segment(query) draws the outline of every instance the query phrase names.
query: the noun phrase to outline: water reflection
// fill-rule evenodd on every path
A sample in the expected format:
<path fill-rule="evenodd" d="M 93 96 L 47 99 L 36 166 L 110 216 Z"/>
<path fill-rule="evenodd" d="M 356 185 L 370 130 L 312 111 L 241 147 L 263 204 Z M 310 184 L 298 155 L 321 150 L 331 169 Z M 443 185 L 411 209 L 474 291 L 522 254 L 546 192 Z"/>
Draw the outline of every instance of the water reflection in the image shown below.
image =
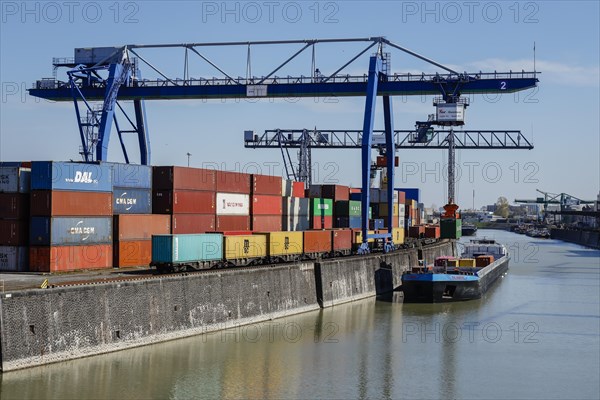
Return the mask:
<path fill-rule="evenodd" d="M 528 238 L 504 232 L 485 232 L 487 237 L 493 236 L 513 247 L 509 274 L 495 285 L 479 300 L 456 303 L 428 304 L 403 304 L 401 293 L 375 299 L 369 299 L 301 315 L 136 349 L 4 374 L 0 376 L 0 398 L 110 399 L 269 398 L 293 399 L 298 398 L 588 398 L 600 398 L 600 325 L 600 252 L 589 251 L 578 246 L 551 241 L 540 247 L 534 259 L 522 257 Z"/>

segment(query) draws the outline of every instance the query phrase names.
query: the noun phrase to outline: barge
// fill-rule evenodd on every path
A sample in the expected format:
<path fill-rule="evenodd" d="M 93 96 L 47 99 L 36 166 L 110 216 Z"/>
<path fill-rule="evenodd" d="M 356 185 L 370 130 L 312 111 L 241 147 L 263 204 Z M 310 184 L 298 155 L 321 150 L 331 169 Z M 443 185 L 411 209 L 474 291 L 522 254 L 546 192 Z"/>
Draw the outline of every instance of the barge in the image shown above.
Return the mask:
<path fill-rule="evenodd" d="M 460 258 L 442 257 L 436 259 L 436 265 L 414 268 L 402 275 L 402 287 L 405 302 L 414 302 L 435 303 L 449 301 L 457 301 L 477 299 L 481 297 L 498 278 L 507 272 L 510 258 L 504 245 L 498 243 L 494 240 L 488 239 L 472 240 L 467 244 Z"/>

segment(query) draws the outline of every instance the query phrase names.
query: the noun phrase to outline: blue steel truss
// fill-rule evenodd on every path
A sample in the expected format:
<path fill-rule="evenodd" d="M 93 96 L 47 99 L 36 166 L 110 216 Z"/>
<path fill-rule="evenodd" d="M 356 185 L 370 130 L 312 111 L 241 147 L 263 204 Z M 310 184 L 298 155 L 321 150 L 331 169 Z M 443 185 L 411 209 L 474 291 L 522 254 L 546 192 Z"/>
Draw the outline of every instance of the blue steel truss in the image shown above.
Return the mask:
<path fill-rule="evenodd" d="M 81 137 L 84 157 L 87 161 L 92 156 L 84 134 L 78 101 L 83 101 L 89 112 L 93 112 L 90 101 L 102 101 L 103 105 L 96 122 L 98 129 L 97 143 L 95 147 L 97 160 L 107 160 L 112 120 L 115 122 L 125 157 L 129 161 L 118 125 L 116 121 L 115 110 L 119 100 L 134 100 L 136 125 L 127 117 L 138 137 L 142 164 L 150 164 L 150 144 L 145 121 L 144 100 L 254 98 L 366 96 L 362 143 L 363 188 L 368 188 L 375 103 L 378 96 L 383 96 L 386 148 L 387 155 L 392 155 L 395 148 L 392 112 L 392 95 L 442 95 L 442 101 L 455 102 L 464 94 L 490 93 L 509 93 L 537 87 L 537 72 L 479 73 L 458 72 L 390 41 L 381 36 L 368 38 L 208 43 L 145 45 L 128 45 L 113 49 L 113 53 L 92 64 L 78 64 L 76 59 L 55 59 L 54 68 L 69 67 L 68 82 L 52 79 L 39 80 L 29 91 L 30 95 L 56 101 L 74 101 Z M 367 43 L 365 48 L 339 67 L 324 75 L 315 68 L 315 45 L 326 43 L 350 43 Z M 300 49 L 264 75 L 258 77 L 251 74 L 251 46 L 299 45 Z M 225 48 L 247 46 L 247 77 L 234 78 L 200 52 L 209 47 Z M 170 78 L 143 57 L 139 50 L 148 48 L 180 48 L 185 50 L 183 79 Z M 383 52 L 384 45 L 399 50 L 446 71 L 441 74 L 394 74 L 389 71 L 388 59 Z M 311 70 L 305 75 L 280 77 L 276 74 L 300 54 L 312 50 Z M 193 53 L 219 72 L 220 77 L 194 78 L 189 76 L 188 54 Z M 370 58 L 368 73 L 361 75 L 344 74 L 343 70 L 375 46 L 377 54 Z M 367 252 L 369 190 L 363 190 L 362 228 L 363 240 L 362 252 Z M 140 60 L 162 77 L 149 80 L 141 78 L 135 66 Z M 393 155 L 387 158 L 388 186 L 388 203 L 390 211 L 393 195 Z M 374 236 L 386 239 L 391 246 L 391 211 L 388 218 L 389 234 Z M 108 77 L 102 79 L 100 71 L 108 71 Z"/>

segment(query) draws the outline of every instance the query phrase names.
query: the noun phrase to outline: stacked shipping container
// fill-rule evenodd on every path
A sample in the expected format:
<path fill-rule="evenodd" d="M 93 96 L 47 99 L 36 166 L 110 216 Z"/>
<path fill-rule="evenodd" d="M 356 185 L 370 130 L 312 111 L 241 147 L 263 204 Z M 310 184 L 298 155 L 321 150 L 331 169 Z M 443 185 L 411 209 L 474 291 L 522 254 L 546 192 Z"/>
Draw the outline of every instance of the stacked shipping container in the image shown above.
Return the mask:
<path fill-rule="evenodd" d="M 152 249 L 151 238 L 153 234 L 167 234 L 171 232 L 171 217 L 167 215 L 152 215 L 152 167 L 149 166 L 111 163 L 113 180 L 113 267 L 148 266 L 151 261 Z"/>
<path fill-rule="evenodd" d="M 250 175 L 242 173 L 223 171 L 216 171 L 215 175 L 216 179 L 216 217 L 215 228 L 217 232 L 232 231 L 250 231 Z"/>
<path fill-rule="evenodd" d="M 112 264 L 112 171 L 109 165 L 58 162 L 32 162 L 31 174 L 30 267 L 32 271 L 50 272 L 97 268 L 109 268 Z"/>
<path fill-rule="evenodd" d="M 309 199 L 305 197 L 304 183 L 290 180 L 282 180 L 282 196 L 281 200 L 282 204 L 282 231 L 302 231 L 310 229 L 310 208 Z"/>
<path fill-rule="evenodd" d="M 171 216 L 171 233 L 176 234 L 211 232 L 215 231 L 216 195 L 216 171 L 212 170 L 169 166 L 167 167 L 154 167 L 152 176 L 153 188 L 153 198 L 152 209 L 154 214 L 166 214 Z"/>
<path fill-rule="evenodd" d="M 12 166 L 0 166 L 0 271 L 28 271 L 28 244 L 29 216 L 30 168 L 23 168 L 19 165 Z"/>
<path fill-rule="evenodd" d="M 257 231 L 282 231 L 282 217 L 283 213 L 282 192 L 283 186 L 281 177 L 254 174 L 251 178 L 252 204 L 251 208 L 252 216 L 252 230 Z"/>

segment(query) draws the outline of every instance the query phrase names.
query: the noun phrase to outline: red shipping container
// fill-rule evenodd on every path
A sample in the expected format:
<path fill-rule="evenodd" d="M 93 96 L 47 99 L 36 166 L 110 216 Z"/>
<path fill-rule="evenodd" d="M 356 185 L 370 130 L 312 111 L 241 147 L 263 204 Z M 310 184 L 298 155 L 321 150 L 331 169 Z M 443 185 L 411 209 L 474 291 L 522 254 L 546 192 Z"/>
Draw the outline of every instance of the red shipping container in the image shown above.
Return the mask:
<path fill-rule="evenodd" d="M 250 175 L 248 174 L 235 172 L 221 171 L 216 171 L 216 192 L 250 194 Z M 278 186 L 280 186 L 279 190 L 281 191 L 281 180 Z"/>
<path fill-rule="evenodd" d="M 31 216 L 112 216 L 112 205 L 113 195 L 109 192 L 92 192 L 33 190 L 31 193 Z"/>
<path fill-rule="evenodd" d="M 97 245 L 77 246 L 56 246 L 30 247 L 30 271 L 43 272 L 53 272 L 68 271 L 84 269 L 99 269 L 112 267 L 112 244 L 95 244 Z"/>
<path fill-rule="evenodd" d="M 231 231 L 250 230 L 250 216 L 241 216 L 221 215 L 217 215 L 216 218 L 216 222 L 215 231 Z"/>
<path fill-rule="evenodd" d="M 29 241 L 29 220 L 0 220 L 0 245 L 7 246 L 21 246 L 28 245 Z"/>
<path fill-rule="evenodd" d="M 29 194 L 19 193 L 0 193 L 0 219 L 26 219 L 29 217 L 30 209 L 30 199 Z"/>
<path fill-rule="evenodd" d="M 171 234 L 171 216 L 167 215 L 151 214 L 124 214 L 115 216 L 114 215 L 113 232 L 113 238 L 118 241 L 131 240 L 151 240 L 152 235 L 167 234 Z"/>
<path fill-rule="evenodd" d="M 425 227 L 425 237 L 428 238 L 439 238 L 440 236 L 440 227 L 438 226 L 429 226 Z"/>
<path fill-rule="evenodd" d="M 298 182 L 294 181 L 292 184 L 292 197 L 296 197 L 303 198 L 305 197 L 305 187 L 303 182 Z"/>
<path fill-rule="evenodd" d="M 398 203 L 400 204 L 404 204 L 406 203 L 406 199 L 405 192 L 401 191 L 397 191 L 398 195 Z"/>
<path fill-rule="evenodd" d="M 330 231 L 332 238 L 332 247 L 334 251 L 352 250 L 352 230 L 348 229 L 335 229 Z"/>
<path fill-rule="evenodd" d="M 215 232 L 215 215 L 193 214 L 175 214 L 171 216 L 171 234 L 189 234 L 196 233 Z"/>
<path fill-rule="evenodd" d="M 260 232 L 271 232 L 282 231 L 282 215 L 258 215 L 252 217 L 252 230 Z"/>
<path fill-rule="evenodd" d="M 362 193 L 362 192 L 361 188 L 349 188 L 349 193 L 351 194 Z"/>
<path fill-rule="evenodd" d="M 251 176 L 252 184 L 252 193 L 256 195 L 271 195 L 282 196 L 282 178 L 280 177 L 255 174 Z"/>
<path fill-rule="evenodd" d="M 132 241 L 129 240 L 125 241 L 114 242 L 113 253 L 113 267 L 126 267 L 149 266 L 152 258 L 152 240 Z"/>
<path fill-rule="evenodd" d="M 321 192 L 323 198 L 327 198 L 332 199 L 336 201 L 345 201 L 349 200 L 349 187 L 341 185 L 322 185 Z"/>
<path fill-rule="evenodd" d="M 239 236 L 252 235 L 252 231 L 248 230 L 249 231 L 230 231 L 216 232 L 222 234 L 225 236 Z"/>
<path fill-rule="evenodd" d="M 333 217 L 331 216 L 323 216 L 325 217 L 317 216 L 312 216 L 310 217 L 311 225 L 311 229 L 329 229 L 333 228 Z"/>
<path fill-rule="evenodd" d="M 315 230 L 311 231 L 303 231 L 304 240 L 303 238 L 304 246 L 304 253 L 323 253 L 332 251 L 332 236 L 330 231 L 326 230 Z"/>
<path fill-rule="evenodd" d="M 181 213 L 198 214 L 215 214 L 216 196 L 215 192 L 199 191 L 153 191 L 153 214 L 177 214 Z"/>
<path fill-rule="evenodd" d="M 191 190 L 212 191 L 216 190 L 216 170 L 183 167 L 165 166 L 153 167 L 153 190 Z"/>
<path fill-rule="evenodd" d="M 251 215 L 282 215 L 282 196 L 260 195 L 254 195 L 252 198 Z"/>

